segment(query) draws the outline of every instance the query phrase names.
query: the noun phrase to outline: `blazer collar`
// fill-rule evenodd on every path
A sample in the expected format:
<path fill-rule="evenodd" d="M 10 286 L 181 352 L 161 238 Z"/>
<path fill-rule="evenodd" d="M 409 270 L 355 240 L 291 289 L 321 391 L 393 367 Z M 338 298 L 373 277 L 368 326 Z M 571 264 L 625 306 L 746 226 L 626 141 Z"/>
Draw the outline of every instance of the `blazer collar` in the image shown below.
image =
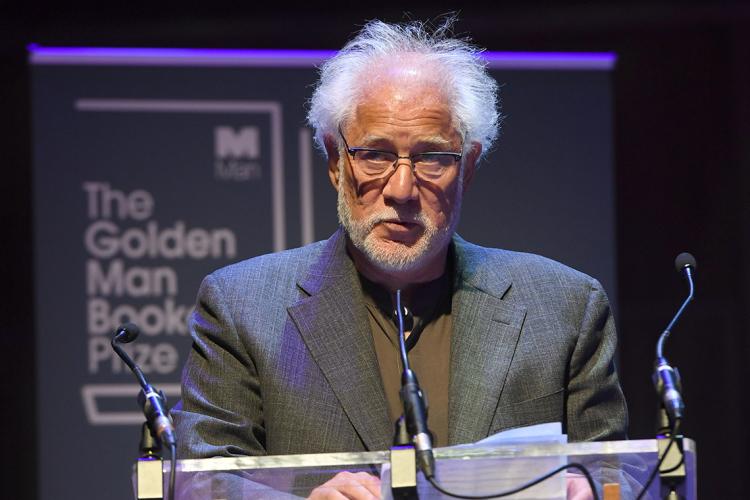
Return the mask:
<path fill-rule="evenodd" d="M 451 344 L 449 399 L 449 444 L 474 442 L 487 436 L 490 432 L 492 423 L 515 351 L 526 314 L 526 308 L 515 305 L 504 299 L 512 285 L 511 277 L 503 265 L 502 259 L 488 249 L 468 243 L 456 235 L 453 240 L 456 259 L 453 304 L 453 334 Z"/>
<path fill-rule="evenodd" d="M 373 341 L 359 280 L 354 264 L 346 251 L 346 236 L 340 228 L 325 244 L 319 257 L 303 280 L 298 285 L 308 295 L 292 306 L 288 310 L 303 339 L 367 450 L 379 450 L 388 449 L 392 443 L 393 424 L 389 420 L 386 401 Z"/>
<path fill-rule="evenodd" d="M 493 265 L 492 250 L 467 242 L 456 234 L 452 240 L 456 262 L 454 268 L 454 284 L 468 286 L 502 300 L 512 285 L 511 277 L 501 265 Z"/>

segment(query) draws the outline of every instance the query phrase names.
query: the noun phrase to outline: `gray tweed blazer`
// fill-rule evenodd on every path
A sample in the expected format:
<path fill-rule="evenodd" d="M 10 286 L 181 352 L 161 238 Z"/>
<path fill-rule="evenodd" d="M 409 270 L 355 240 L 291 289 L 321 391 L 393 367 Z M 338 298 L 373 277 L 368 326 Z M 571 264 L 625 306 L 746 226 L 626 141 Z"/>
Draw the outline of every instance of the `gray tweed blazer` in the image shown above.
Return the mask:
<path fill-rule="evenodd" d="M 250 259 L 214 272 L 203 280 L 190 324 L 193 345 L 182 376 L 182 400 L 172 412 L 177 426 L 179 458 L 379 450 L 391 447 L 392 431 L 359 281 L 345 249 L 345 237 L 341 229 L 328 240 L 292 250 Z M 614 366 L 616 334 L 607 298 L 598 281 L 553 261 L 538 256 L 476 246 L 454 236 L 455 262 L 449 405 L 449 443 L 473 442 L 503 429 L 560 420 L 571 441 L 625 439 L 627 411 Z"/>

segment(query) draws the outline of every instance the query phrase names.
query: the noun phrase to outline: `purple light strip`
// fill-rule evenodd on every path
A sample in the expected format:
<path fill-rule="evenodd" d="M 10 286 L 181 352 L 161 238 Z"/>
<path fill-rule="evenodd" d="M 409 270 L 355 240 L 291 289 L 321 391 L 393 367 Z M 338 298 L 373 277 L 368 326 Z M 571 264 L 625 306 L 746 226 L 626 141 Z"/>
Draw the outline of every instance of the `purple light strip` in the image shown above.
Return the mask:
<path fill-rule="evenodd" d="M 30 58 L 31 64 L 77 65 L 158 66 L 245 66 L 276 67 L 309 67 L 321 63 L 333 55 L 335 51 L 291 50 L 277 50 L 201 49 L 125 48 L 67 47 L 45 47 L 29 45 Z"/>
<path fill-rule="evenodd" d="M 31 63 L 37 65 L 104 65 L 127 66 L 238 66 L 273 67 L 309 67 L 317 65 L 334 55 L 336 51 L 318 50 L 243 49 L 190 49 L 158 48 L 107 48 L 85 47 L 44 47 L 32 44 L 28 47 Z M 489 67 L 495 69 L 579 70 L 610 70 L 615 66 L 616 55 L 611 53 L 513 52 L 486 52 L 482 55 L 488 62 Z"/>
<path fill-rule="evenodd" d="M 610 70 L 614 68 L 617 58 L 616 54 L 608 52 L 597 53 L 591 52 L 584 53 L 574 52 L 567 53 L 563 52 L 484 52 L 483 56 L 488 62 L 488 66 L 493 69 L 526 69 L 565 70 Z"/>

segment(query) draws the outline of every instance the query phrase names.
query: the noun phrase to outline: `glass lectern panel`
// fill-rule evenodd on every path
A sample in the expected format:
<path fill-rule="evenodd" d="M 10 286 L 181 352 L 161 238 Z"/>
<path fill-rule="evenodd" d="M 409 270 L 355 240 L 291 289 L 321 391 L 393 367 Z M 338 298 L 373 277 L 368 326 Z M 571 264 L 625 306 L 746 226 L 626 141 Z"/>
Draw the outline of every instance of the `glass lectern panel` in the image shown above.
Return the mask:
<path fill-rule="evenodd" d="M 455 493 L 474 495 L 496 493 L 519 486 L 564 464 L 573 462 L 583 464 L 594 478 L 601 496 L 603 484 L 619 484 L 622 499 L 634 498 L 641 490 L 657 461 L 657 440 L 633 440 L 626 441 L 564 444 L 558 443 L 538 443 L 484 447 L 474 446 L 436 449 L 437 479 L 444 488 Z M 375 452 L 224 458 L 178 461 L 175 498 L 179 500 L 224 500 L 305 498 L 315 489 L 342 471 L 348 471 L 361 477 L 371 478 L 370 488 L 376 488 L 382 498 L 390 498 L 390 451 Z M 567 473 L 560 473 L 535 487 L 505 498 L 522 499 L 566 499 L 566 486 L 571 482 L 586 483 L 584 478 L 572 470 Z M 679 486 L 680 498 L 696 499 L 695 446 L 693 441 L 684 438 L 683 444 L 687 477 Z M 420 499 L 446 498 L 425 482 L 420 473 L 418 489 Z M 660 486 L 658 477 L 643 499 L 660 499 Z M 169 463 L 164 461 L 165 481 L 168 476 Z"/>

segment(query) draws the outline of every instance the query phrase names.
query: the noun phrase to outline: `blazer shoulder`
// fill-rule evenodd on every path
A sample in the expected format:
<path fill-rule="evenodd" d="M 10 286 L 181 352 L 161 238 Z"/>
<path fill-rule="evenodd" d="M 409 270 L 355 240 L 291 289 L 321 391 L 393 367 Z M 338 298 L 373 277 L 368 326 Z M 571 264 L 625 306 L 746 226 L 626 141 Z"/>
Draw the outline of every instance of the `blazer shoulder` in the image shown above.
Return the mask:
<path fill-rule="evenodd" d="M 532 279 L 543 278 L 552 278 L 564 283 L 594 286 L 598 284 L 597 280 L 590 276 L 582 272 L 560 262 L 544 256 L 528 253 L 497 249 L 491 249 L 496 256 L 497 260 L 516 276 Z"/>
<path fill-rule="evenodd" d="M 567 291 L 577 290 L 581 294 L 587 295 L 593 290 L 603 290 L 599 282 L 587 274 L 554 260 L 540 255 L 503 249 L 484 247 L 458 239 L 456 243 L 456 249 L 465 276 L 473 276 L 472 281 L 485 283 L 489 281 L 509 281 L 515 294 L 533 290 L 535 293 Z"/>
<path fill-rule="evenodd" d="M 256 256 L 221 268 L 211 273 L 208 278 L 219 282 L 225 287 L 248 282 L 286 284 L 297 281 L 305 276 L 311 265 L 318 259 L 325 245 L 325 241 L 320 241 L 302 247 Z"/>

